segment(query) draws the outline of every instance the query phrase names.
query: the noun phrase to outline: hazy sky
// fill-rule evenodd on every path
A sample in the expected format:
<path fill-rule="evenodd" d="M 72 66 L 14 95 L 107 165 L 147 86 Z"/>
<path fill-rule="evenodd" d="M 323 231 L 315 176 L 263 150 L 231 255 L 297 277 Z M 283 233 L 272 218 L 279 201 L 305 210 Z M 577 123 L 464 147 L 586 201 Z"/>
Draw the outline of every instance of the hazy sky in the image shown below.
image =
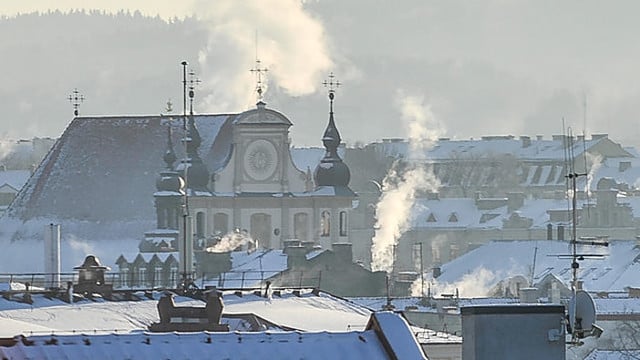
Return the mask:
<path fill-rule="evenodd" d="M 403 96 L 422 100 L 414 110 L 431 113 L 438 119 L 442 136 L 465 138 L 487 135 L 549 135 L 562 133 L 562 118 L 578 133 L 607 133 L 624 144 L 639 145 L 640 132 L 636 121 L 640 99 L 640 48 L 638 44 L 640 2 L 628 0 L 606 2 L 597 0 L 475 0 L 455 1 L 315 0 L 211 1 L 197 0 L 177 2 L 114 0 L 108 2 L 59 0 L 54 3 L 62 10 L 73 8 L 138 9 L 147 14 L 167 18 L 195 13 L 210 25 L 209 43 L 203 45 L 198 61 L 204 81 L 202 107 L 209 111 L 241 111 L 251 104 L 253 95 L 246 90 L 254 80 L 249 72 L 255 58 L 255 30 L 260 30 L 260 58 L 270 71 L 267 86 L 276 90 L 266 92 L 269 103 L 293 118 L 292 135 L 296 144 L 318 144 L 318 134 L 325 124 L 304 124 L 309 108 L 325 111 L 327 95 L 320 84 L 329 71 L 335 71 L 343 82 L 336 107 L 340 130 L 347 141 L 369 141 L 386 137 L 406 137 L 408 129 L 401 123 Z M 50 0 L 4 1 L 0 9 L 5 14 L 49 9 Z M 238 85 L 221 91 L 221 83 Z M 221 48 L 230 55 L 226 59 L 219 56 Z"/>

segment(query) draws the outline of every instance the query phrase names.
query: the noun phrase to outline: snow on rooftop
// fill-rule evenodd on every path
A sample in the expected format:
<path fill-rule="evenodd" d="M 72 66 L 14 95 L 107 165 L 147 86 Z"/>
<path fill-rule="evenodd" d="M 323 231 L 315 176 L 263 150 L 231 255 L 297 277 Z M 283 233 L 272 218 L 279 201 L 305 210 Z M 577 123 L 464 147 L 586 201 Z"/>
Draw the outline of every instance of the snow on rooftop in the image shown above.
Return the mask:
<path fill-rule="evenodd" d="M 439 288 L 450 289 L 458 288 L 462 297 L 486 295 L 486 291 L 502 280 L 519 275 L 529 280 L 533 264 L 534 254 L 537 250 L 534 278 L 534 284 L 548 274 L 552 273 L 568 285 L 571 279 L 571 267 L 570 260 L 557 256 L 571 254 L 568 241 L 532 240 L 528 241 L 493 241 L 479 247 L 441 266 L 442 273 L 435 281 Z M 578 253 L 603 254 L 603 258 L 586 258 L 580 262 L 579 280 L 583 281 L 584 288 L 589 291 L 624 291 L 628 286 L 640 287 L 640 280 L 637 276 L 640 266 L 634 261 L 640 252 L 634 241 L 613 240 L 607 248 L 582 245 L 578 246 Z M 500 261 L 487 261 L 487 259 L 500 259 Z"/>
<path fill-rule="evenodd" d="M 141 294 L 139 301 L 109 301 L 105 300 L 91 301 L 86 300 L 70 304 L 55 298 L 50 299 L 41 295 L 33 294 L 33 304 L 29 304 L 0 298 L 0 336 L 12 336 L 18 333 L 37 333 L 45 329 L 50 333 L 81 332 L 110 332 L 117 331 L 123 333 L 147 329 L 150 324 L 159 321 L 157 310 L 157 301 L 148 299 Z M 225 291 L 223 296 L 224 306 L 223 314 L 235 314 L 252 313 L 281 326 L 306 331 L 332 331 L 365 330 L 371 311 L 361 306 L 322 292 L 315 294 L 309 290 L 303 290 L 298 296 L 291 291 L 282 291 L 280 296 L 273 296 L 268 299 L 250 292 L 236 293 L 232 291 Z M 203 301 L 177 296 L 174 300 L 180 306 L 205 306 Z M 5 322 L 11 331 L 4 332 Z M 159 298 L 159 293 L 154 293 L 154 299 Z"/>
<path fill-rule="evenodd" d="M 5 358 L 63 358 L 84 359 L 104 357 L 122 359 L 136 358 L 149 359 L 176 359 L 180 358 L 201 359 L 207 358 L 230 359 L 310 359 L 335 359 L 344 358 L 347 353 L 350 358 L 367 359 L 390 359 L 373 329 L 368 331 L 334 333 L 328 332 L 306 333 L 302 332 L 246 333 L 239 332 L 217 333 L 143 333 L 121 335 L 113 334 L 89 336 L 83 335 L 51 336 L 45 335 L 29 337 L 30 345 L 20 342 L 11 347 L 0 347 L 0 354 Z M 52 337 L 56 339 L 55 343 L 51 342 Z"/>

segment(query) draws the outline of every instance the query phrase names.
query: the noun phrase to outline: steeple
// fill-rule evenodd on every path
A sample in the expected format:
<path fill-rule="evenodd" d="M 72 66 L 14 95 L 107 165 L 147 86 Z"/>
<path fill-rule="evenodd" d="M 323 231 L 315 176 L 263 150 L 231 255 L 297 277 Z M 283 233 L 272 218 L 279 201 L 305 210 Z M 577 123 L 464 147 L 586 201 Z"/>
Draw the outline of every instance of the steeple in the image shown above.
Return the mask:
<path fill-rule="evenodd" d="M 173 165 L 177 158 L 174 151 L 171 136 L 171 129 L 170 126 L 167 130 L 167 150 L 164 155 L 163 159 L 166 165 L 166 169 L 162 171 L 156 181 L 156 187 L 159 192 L 174 192 L 177 194 L 182 194 L 184 185 L 184 181 L 177 172 L 173 170 Z"/>
<path fill-rule="evenodd" d="M 328 81 L 324 81 L 324 85 L 329 88 L 328 94 L 330 102 L 329 122 L 322 138 L 322 141 L 326 151 L 324 156 L 315 170 L 314 179 L 317 186 L 348 186 L 350 178 L 350 172 L 348 167 L 342 160 L 338 154 L 337 150 L 341 142 L 341 138 L 338 130 L 335 124 L 333 108 L 333 103 L 335 96 L 335 89 L 342 84 L 338 81 L 334 81 L 335 76 L 331 73 Z"/>

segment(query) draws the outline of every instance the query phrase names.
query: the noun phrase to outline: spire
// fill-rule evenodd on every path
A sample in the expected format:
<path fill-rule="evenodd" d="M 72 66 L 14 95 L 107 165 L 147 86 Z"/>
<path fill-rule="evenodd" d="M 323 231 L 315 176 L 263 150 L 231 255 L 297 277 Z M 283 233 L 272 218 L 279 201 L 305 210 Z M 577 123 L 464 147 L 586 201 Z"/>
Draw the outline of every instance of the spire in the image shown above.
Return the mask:
<path fill-rule="evenodd" d="M 333 73 L 330 73 L 329 80 L 326 80 L 322 83 L 329 89 L 328 94 L 330 102 L 329 122 L 322 138 L 322 141 L 326 151 L 324 156 L 314 173 L 314 179 L 317 186 L 348 186 L 350 178 L 350 172 L 347 166 L 342 160 L 338 154 L 337 150 L 341 142 L 341 138 L 338 130 L 335 124 L 333 108 L 333 103 L 335 96 L 335 89 L 341 85 L 340 81 L 335 81 Z"/>
<path fill-rule="evenodd" d="M 195 96 L 195 85 L 199 84 L 200 80 L 196 78 L 195 73 L 191 70 L 188 72 L 189 80 L 187 80 L 187 69 L 186 71 L 187 62 L 182 62 L 183 68 L 183 124 L 184 136 L 182 140 L 184 144 L 186 152 L 186 158 L 182 160 L 177 169 L 185 180 L 187 189 L 203 191 L 208 191 L 207 187 L 209 179 L 209 173 L 206 166 L 199 156 L 198 151 L 201 144 L 201 138 L 195 123 L 193 109 L 193 100 Z M 188 88 L 188 93 L 190 108 L 188 117 L 186 113 L 187 100 L 186 100 Z"/>
<path fill-rule="evenodd" d="M 177 159 L 176 155 L 173 148 L 171 127 L 168 127 L 167 132 L 167 150 L 162 158 L 166 164 L 166 169 L 161 172 L 156 180 L 156 187 L 158 191 L 171 192 L 178 194 L 182 194 L 184 189 L 184 181 L 177 172 L 173 170 L 173 165 Z"/>
<path fill-rule="evenodd" d="M 167 169 L 171 170 L 173 169 L 173 165 L 177 159 L 177 157 L 175 153 L 173 147 L 172 138 L 172 132 L 171 127 L 167 127 L 167 150 L 163 158 L 167 166 Z"/>

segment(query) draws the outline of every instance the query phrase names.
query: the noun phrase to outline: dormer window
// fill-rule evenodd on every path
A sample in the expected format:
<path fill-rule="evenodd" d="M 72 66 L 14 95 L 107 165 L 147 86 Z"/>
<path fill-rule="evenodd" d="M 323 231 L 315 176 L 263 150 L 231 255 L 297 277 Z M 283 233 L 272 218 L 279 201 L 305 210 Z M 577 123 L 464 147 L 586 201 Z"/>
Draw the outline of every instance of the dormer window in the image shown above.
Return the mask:
<path fill-rule="evenodd" d="M 451 213 L 449 217 L 448 222 L 458 222 L 458 218 L 456 213 L 454 212 L 455 213 Z"/>
<path fill-rule="evenodd" d="M 437 222 L 437 220 L 432 212 L 428 217 L 426 221 L 428 222 L 432 222 L 433 223 Z"/>

